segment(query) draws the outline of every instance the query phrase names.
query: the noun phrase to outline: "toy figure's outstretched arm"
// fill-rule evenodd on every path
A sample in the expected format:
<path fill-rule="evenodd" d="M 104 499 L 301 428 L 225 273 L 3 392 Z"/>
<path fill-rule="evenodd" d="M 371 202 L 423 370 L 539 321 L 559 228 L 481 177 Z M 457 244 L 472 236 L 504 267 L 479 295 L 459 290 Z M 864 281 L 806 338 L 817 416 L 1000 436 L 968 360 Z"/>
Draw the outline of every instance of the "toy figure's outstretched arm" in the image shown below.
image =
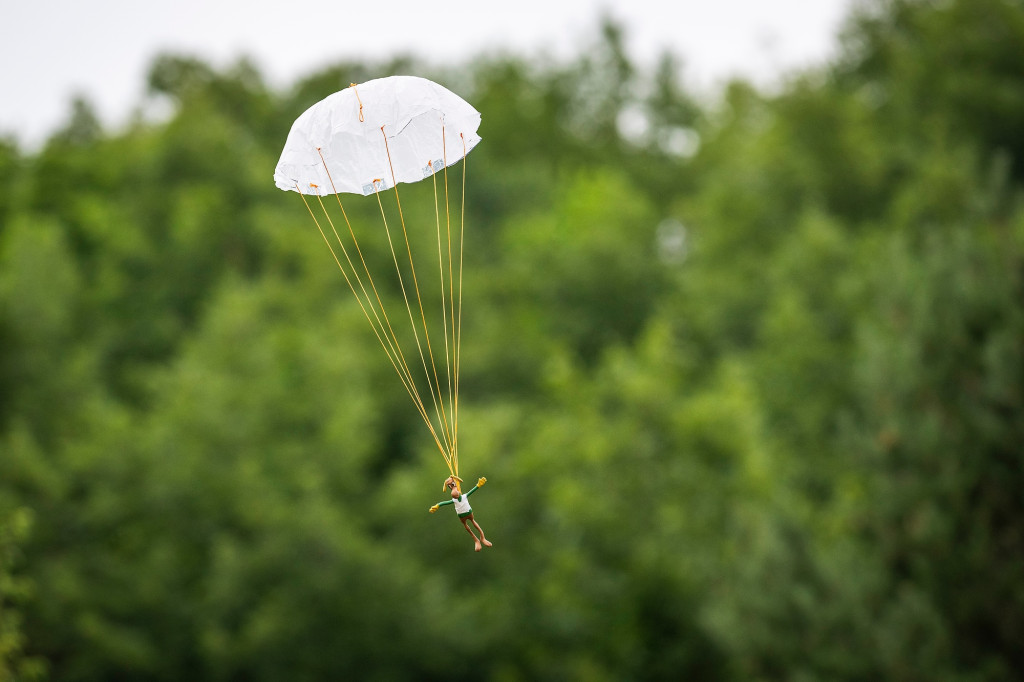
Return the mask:
<path fill-rule="evenodd" d="M 438 503 L 432 506 L 428 511 L 432 513 L 436 512 L 440 506 L 454 504 L 454 500 L 450 499 Z"/>
<path fill-rule="evenodd" d="M 487 480 L 484 476 L 478 479 L 477 485 L 470 490 L 466 493 L 465 493 L 467 497 L 475 492 L 479 488 L 485 484 Z"/>

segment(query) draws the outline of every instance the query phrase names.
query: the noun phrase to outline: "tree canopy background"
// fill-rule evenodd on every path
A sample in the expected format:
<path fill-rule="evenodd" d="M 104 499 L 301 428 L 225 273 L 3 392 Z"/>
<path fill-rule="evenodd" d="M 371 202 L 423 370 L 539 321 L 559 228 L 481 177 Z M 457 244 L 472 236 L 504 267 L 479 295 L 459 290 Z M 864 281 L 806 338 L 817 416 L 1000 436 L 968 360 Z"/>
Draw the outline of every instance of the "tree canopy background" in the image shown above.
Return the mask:
<path fill-rule="evenodd" d="M 1024 8 L 1020 0 L 877 0 L 849 18 L 838 57 L 767 92 L 737 81 L 710 97 L 688 90 L 682 64 L 670 53 L 650 70 L 630 62 L 618 26 L 605 23 L 579 56 L 560 63 L 513 55 L 484 55 L 466 64 L 439 67 L 411 56 L 386 63 L 338 63 L 278 92 L 244 59 L 221 71 L 188 55 L 161 55 L 149 68 L 149 96 L 172 104 L 168 118 L 105 131 L 85 99 L 73 102 L 67 123 L 36 152 L 0 142 L 0 679 L 107 680 L 454 680 L 1010 680 L 1024 668 Z M 454 517 L 430 514 L 445 468 L 295 195 L 276 191 L 270 177 L 291 121 L 308 106 L 344 86 L 394 72 L 426 76 L 464 96 L 483 114 L 482 143 L 469 158 L 461 443 L 464 476 L 490 478 L 473 505 L 495 548 L 476 555 Z"/>

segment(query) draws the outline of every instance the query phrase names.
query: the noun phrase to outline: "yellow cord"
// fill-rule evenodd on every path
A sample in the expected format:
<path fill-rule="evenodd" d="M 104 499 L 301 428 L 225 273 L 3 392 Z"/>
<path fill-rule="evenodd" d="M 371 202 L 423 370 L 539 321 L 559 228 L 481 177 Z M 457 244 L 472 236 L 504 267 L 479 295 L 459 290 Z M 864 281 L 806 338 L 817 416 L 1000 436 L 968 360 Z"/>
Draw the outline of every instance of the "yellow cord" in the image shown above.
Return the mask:
<path fill-rule="evenodd" d="M 322 152 L 317 148 L 369 286 L 368 290 L 324 204 L 318 186 L 311 183 L 324 216 L 351 271 L 351 277 L 302 191 L 295 185 L 309 213 L 364 315 L 439 449 L 452 477 L 461 484 L 462 479 L 458 477 L 458 415 L 461 357 L 462 297 L 465 236 L 466 144 L 464 135 L 460 134 L 463 144 L 463 169 L 459 245 L 459 294 L 456 307 L 449 193 L 446 132 L 442 124 L 442 140 L 444 147 L 444 194 L 448 259 L 448 288 L 445 292 L 445 275 L 436 174 L 432 160 L 427 163 L 432 169 L 441 292 L 442 324 L 445 335 L 445 354 L 448 382 L 447 411 L 442 394 L 417 276 L 386 134 L 381 128 L 395 192 L 395 196 L 427 348 L 424 354 L 409 298 L 403 280 L 386 215 L 380 195 L 378 182 L 374 182 L 375 193 L 413 334 L 430 392 L 439 429 L 430 417 L 369 269 Z M 359 105 L 359 121 L 364 122 L 363 107 L 356 85 L 351 83 Z M 451 313 L 451 326 L 449 330 L 449 309 Z"/>
<path fill-rule="evenodd" d="M 364 122 L 363 105 L 359 96 L 356 83 L 350 83 L 350 86 L 353 90 L 357 98 L 359 105 L 359 111 L 358 118 L 360 122 Z"/>

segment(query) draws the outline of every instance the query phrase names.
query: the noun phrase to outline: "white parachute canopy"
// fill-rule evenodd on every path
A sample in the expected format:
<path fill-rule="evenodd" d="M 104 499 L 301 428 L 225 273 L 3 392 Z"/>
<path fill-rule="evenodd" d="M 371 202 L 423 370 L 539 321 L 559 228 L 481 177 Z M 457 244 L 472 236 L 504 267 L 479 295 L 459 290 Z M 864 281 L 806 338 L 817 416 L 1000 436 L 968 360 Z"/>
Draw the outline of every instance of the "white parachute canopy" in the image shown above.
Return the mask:
<path fill-rule="evenodd" d="M 457 95 L 430 80 L 409 76 L 392 76 L 362 83 L 332 94 L 306 110 L 293 124 L 274 174 L 275 183 L 280 189 L 321 196 L 342 192 L 366 195 L 392 187 L 395 182 L 409 183 L 419 181 L 460 160 L 479 142 L 480 113 Z"/>

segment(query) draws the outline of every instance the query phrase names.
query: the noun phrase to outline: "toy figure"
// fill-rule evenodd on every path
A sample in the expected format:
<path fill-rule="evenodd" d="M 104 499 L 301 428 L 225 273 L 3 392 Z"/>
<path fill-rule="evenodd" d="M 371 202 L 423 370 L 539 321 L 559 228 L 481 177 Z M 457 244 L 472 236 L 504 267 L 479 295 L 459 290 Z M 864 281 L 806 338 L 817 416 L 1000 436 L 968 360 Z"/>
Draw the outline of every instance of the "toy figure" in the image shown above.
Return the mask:
<path fill-rule="evenodd" d="M 485 484 L 487 479 L 483 477 L 479 478 L 476 486 L 463 495 L 460 488 L 461 480 L 455 476 L 449 476 L 444 483 L 444 489 L 451 491 L 451 498 L 433 505 L 428 511 L 433 514 L 441 506 L 453 504 L 457 513 L 465 528 L 475 540 L 475 551 L 481 551 L 482 546 L 492 547 L 492 543 L 485 538 L 482 528 L 474 519 L 473 512 L 468 500 L 469 496 Z M 469 525 L 470 521 L 479 533 L 479 539 Z"/>

